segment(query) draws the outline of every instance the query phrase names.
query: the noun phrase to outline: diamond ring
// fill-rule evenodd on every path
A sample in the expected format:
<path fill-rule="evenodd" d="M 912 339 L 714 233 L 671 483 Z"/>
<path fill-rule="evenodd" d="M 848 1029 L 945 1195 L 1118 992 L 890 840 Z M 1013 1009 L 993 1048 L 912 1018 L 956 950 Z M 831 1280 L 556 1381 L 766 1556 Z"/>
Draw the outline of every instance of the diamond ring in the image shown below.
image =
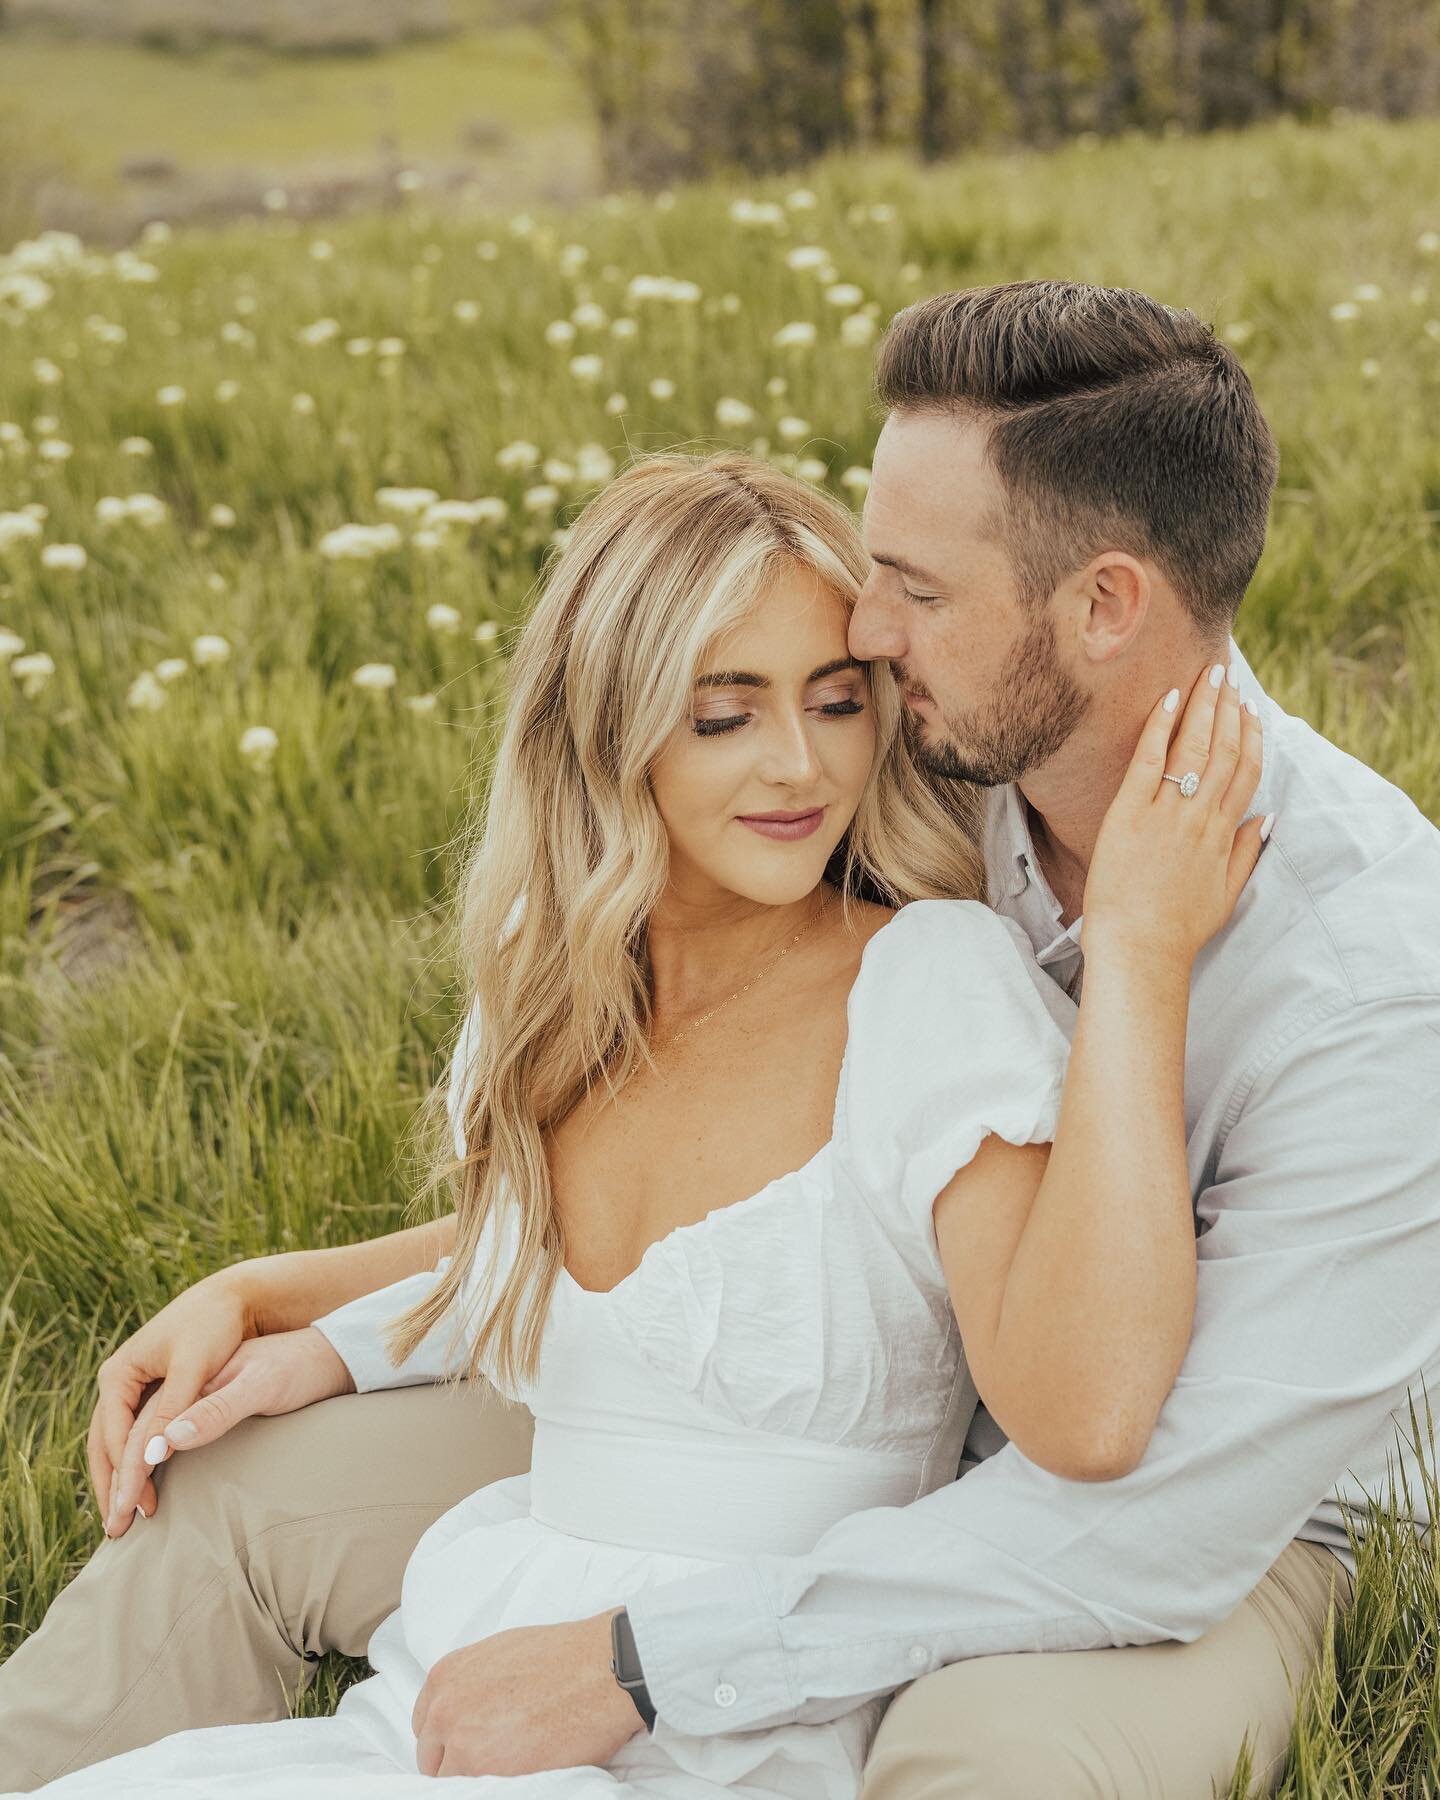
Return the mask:
<path fill-rule="evenodd" d="M 1194 796 L 1201 780 L 1199 774 L 1193 771 L 1188 771 L 1182 778 L 1166 773 L 1162 775 L 1162 779 L 1173 781 L 1180 787 L 1181 793 L 1187 799 Z"/>

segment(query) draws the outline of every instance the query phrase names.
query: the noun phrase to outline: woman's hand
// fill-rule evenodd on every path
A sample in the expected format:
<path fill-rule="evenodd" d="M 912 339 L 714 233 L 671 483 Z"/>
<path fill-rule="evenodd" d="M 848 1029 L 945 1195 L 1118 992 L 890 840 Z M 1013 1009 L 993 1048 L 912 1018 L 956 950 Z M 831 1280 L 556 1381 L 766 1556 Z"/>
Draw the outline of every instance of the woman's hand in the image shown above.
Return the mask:
<path fill-rule="evenodd" d="M 1089 867 L 1084 898 L 1082 948 L 1087 956 L 1101 937 L 1189 967 L 1201 947 L 1225 925 L 1256 863 L 1272 820 L 1240 822 L 1256 791 L 1263 763 L 1259 715 L 1243 705 L 1219 664 L 1200 673 L 1184 706 L 1167 712 L 1164 698 L 1157 702 L 1145 725 L 1120 788 L 1105 815 Z M 1193 796 L 1186 797 L 1177 781 L 1193 770 L 1201 778 Z"/>
<path fill-rule="evenodd" d="M 107 1536 L 118 1537 L 128 1528 L 137 1505 L 151 1517 L 159 1498 L 143 1453 L 147 1443 L 182 1415 L 193 1419 L 200 1431 L 187 1447 L 210 1441 L 251 1412 L 279 1412 L 354 1388 L 347 1367 L 320 1332 L 308 1329 L 257 1338 L 242 1282 L 234 1269 L 201 1280 L 175 1298 L 105 1359 L 98 1373 L 99 1398 L 88 1430 L 87 1451 L 92 1482 Z M 298 1353 L 294 1339 L 310 1340 Z"/>

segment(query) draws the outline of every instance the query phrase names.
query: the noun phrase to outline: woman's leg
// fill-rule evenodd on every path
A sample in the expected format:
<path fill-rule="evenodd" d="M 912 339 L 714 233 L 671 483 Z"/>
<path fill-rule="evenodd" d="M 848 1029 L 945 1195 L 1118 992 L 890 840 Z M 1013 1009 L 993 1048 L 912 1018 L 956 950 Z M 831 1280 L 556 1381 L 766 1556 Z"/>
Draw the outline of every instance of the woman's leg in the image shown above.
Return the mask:
<path fill-rule="evenodd" d="M 89 1562 L 53 1602 L 40 1626 L 0 1668 L 0 1790 L 29 1791 L 47 1780 L 178 1731 L 204 1726 L 282 1718 L 309 1671 L 304 1659 L 332 1649 L 361 1656 L 376 1625 L 399 1604 L 403 1569 L 418 1538 L 434 1519 L 480 1487 L 528 1469 L 533 1421 L 525 1409 L 505 1406 L 487 1384 L 464 1383 L 452 1390 L 423 1385 L 336 1397 L 285 1415 L 245 1419 L 215 1444 L 171 1458 L 155 1476 L 160 1501 L 153 1519 L 137 1517 L 122 1538 L 102 1541 Z"/>

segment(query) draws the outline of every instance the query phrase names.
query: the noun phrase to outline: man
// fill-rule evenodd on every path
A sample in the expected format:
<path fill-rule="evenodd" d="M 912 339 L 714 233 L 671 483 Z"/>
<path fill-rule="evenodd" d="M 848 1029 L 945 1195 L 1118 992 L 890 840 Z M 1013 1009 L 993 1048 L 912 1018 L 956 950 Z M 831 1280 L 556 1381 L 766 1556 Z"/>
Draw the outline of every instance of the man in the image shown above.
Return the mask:
<path fill-rule="evenodd" d="M 802 1557 L 764 1557 L 648 1590 L 627 1608 L 658 1737 L 830 1718 L 870 1695 L 897 1691 L 866 1766 L 866 1800 L 1105 1794 L 1209 1797 L 1248 1737 L 1263 1776 L 1279 1772 L 1297 1684 L 1322 1647 L 1330 1602 L 1349 1596 L 1346 1523 L 1386 1481 L 1409 1388 L 1440 1375 L 1440 951 L 1431 928 L 1440 887 L 1440 836 L 1403 794 L 1267 699 L 1229 634 L 1260 552 L 1277 453 L 1242 368 L 1199 320 L 1129 291 L 1036 281 L 942 296 L 899 314 L 879 350 L 878 392 L 887 409 L 865 516 L 874 569 L 851 620 L 851 650 L 895 664 L 934 768 L 990 788 L 987 854 L 991 903 L 1021 920 L 1045 969 L 1078 997 L 1084 876 L 1099 824 L 1156 696 L 1219 662 L 1262 716 L 1266 765 L 1255 808 L 1274 815 L 1272 839 L 1227 928 L 1200 954 L 1192 986 L 1185 1097 L 1200 1265 L 1194 1340 L 1144 1460 L 1130 1475 L 1091 1485 L 1046 1475 L 982 1422 L 964 1478 L 907 1507 L 852 1514 Z M 0 1772 L 48 1776 L 191 1724 L 276 1716 L 284 1664 L 332 1645 L 356 1651 L 398 1599 L 398 1572 L 427 1520 L 481 1483 L 526 1466 L 515 1435 L 462 1445 L 438 1391 L 369 1392 L 435 1377 L 420 1355 L 399 1372 L 374 1362 L 376 1244 L 326 1253 L 331 1310 L 320 1322 L 362 1390 L 356 1398 L 233 1430 L 199 1457 L 172 1457 L 160 1512 L 101 1550 L 0 1679 Z M 510 1768 L 599 1761 L 635 1722 L 610 1673 L 609 1617 L 504 1634 L 437 1664 L 420 1705 L 492 1726 Z M 277 1275 L 270 1329 L 316 1320 L 326 1307 L 285 1295 Z M 83 1685 L 68 1666 L 87 1633 L 104 1651 Z M 389 1279 L 429 1259 L 404 1232 Z M 350 1513 L 341 1484 L 360 1465 L 367 1493 Z M 140 1653 L 118 1674 L 122 1642 Z"/>

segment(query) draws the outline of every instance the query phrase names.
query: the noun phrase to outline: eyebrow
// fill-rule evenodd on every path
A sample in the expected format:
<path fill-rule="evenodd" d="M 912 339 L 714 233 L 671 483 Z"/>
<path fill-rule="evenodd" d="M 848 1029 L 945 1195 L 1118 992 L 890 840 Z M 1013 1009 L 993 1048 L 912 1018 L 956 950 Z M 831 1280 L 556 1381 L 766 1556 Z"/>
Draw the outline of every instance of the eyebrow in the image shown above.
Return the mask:
<path fill-rule="evenodd" d="M 759 674 L 741 671 L 721 671 L 703 675 L 697 678 L 695 685 L 699 688 L 742 686 L 768 690 L 772 685 L 768 678 Z M 852 656 L 838 659 L 815 668 L 806 679 L 808 683 L 848 669 L 862 670 L 863 664 Z"/>
<path fill-rule="evenodd" d="M 942 578 L 899 556 L 871 553 L 871 561 L 892 568 L 926 585 L 942 588 L 945 584 Z"/>

